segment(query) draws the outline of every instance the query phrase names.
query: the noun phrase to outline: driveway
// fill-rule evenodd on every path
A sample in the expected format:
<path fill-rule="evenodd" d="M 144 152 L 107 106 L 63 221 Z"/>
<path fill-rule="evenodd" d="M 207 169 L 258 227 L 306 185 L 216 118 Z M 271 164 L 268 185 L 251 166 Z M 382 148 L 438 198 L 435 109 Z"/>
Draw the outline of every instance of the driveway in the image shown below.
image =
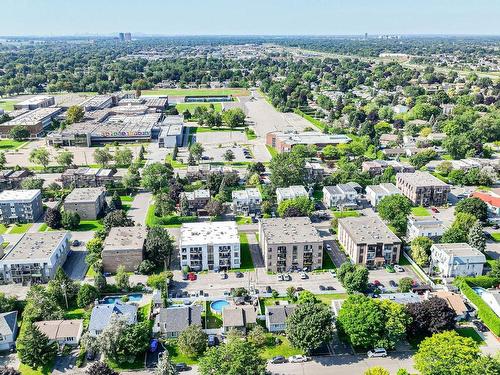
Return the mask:
<path fill-rule="evenodd" d="M 324 241 L 325 245 L 324 249 L 330 257 L 337 268 L 339 268 L 344 262 L 348 261 L 347 257 L 340 249 L 336 241 L 332 240 L 326 240 Z M 331 249 L 328 249 L 327 245 L 329 245 Z"/>
<path fill-rule="evenodd" d="M 131 203 L 131 207 L 127 213 L 130 218 L 134 221 L 136 225 L 139 224 L 143 226 L 146 224 L 146 220 L 147 212 L 152 200 L 152 193 L 148 192 L 141 192 L 136 195 L 134 199 Z"/>
<path fill-rule="evenodd" d="M 11 367 L 17 369 L 19 366 L 20 362 L 18 357 L 16 353 L 2 352 L 0 356 L 0 366 L 4 366 Z"/>
<path fill-rule="evenodd" d="M 69 277 L 73 280 L 83 280 L 87 271 L 88 267 L 87 263 L 85 262 L 85 258 L 87 254 L 85 247 L 82 247 L 77 250 L 74 247 L 69 253 L 67 259 L 63 266 L 63 269 Z"/>
<path fill-rule="evenodd" d="M 78 354 L 78 350 L 73 350 L 70 355 L 64 356 L 57 356 L 55 361 L 55 365 L 52 374 L 84 374 L 85 372 L 83 368 L 81 369 L 76 366 L 76 358 Z"/>
<path fill-rule="evenodd" d="M 255 268 L 256 267 L 261 268 L 265 267 L 265 263 L 262 254 L 261 250 L 256 237 L 255 234 L 248 234 L 247 237 L 249 243 L 249 247 L 251 254 L 252 260 Z"/>

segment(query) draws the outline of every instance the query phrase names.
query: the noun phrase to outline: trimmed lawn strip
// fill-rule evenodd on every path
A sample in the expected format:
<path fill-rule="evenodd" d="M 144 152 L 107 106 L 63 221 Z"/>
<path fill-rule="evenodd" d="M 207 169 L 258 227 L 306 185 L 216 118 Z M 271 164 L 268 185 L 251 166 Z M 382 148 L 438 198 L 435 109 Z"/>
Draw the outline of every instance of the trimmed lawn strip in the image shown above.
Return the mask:
<path fill-rule="evenodd" d="M 213 105 L 215 112 L 220 112 L 222 111 L 222 107 L 221 103 L 214 102 L 214 103 L 179 103 L 175 106 L 178 112 L 182 115 L 182 114 L 186 109 L 190 111 L 191 115 L 194 115 L 195 108 L 199 107 L 203 107 L 210 108 L 211 104 L 213 104 Z"/>
<path fill-rule="evenodd" d="M 271 334 L 267 334 L 267 340 L 266 344 L 261 353 L 262 357 L 266 359 L 270 359 L 274 357 L 279 355 L 283 356 L 287 358 L 293 355 L 303 354 L 303 352 L 299 349 L 292 347 L 289 341 L 286 336 Z M 276 343 L 278 339 L 279 344 Z"/>
<path fill-rule="evenodd" d="M 17 149 L 28 143 L 27 141 L 17 141 L 9 139 L 3 139 L 5 140 L 0 140 L 0 149 L 3 150 Z"/>
<path fill-rule="evenodd" d="M 293 112 L 297 114 L 308 121 L 313 125 L 321 130 L 322 130 L 325 128 L 325 124 L 321 121 L 305 113 L 301 110 L 297 108 Z"/>
<path fill-rule="evenodd" d="M 103 228 L 103 226 L 102 221 L 98 220 L 83 220 L 85 221 L 81 221 L 79 227 L 75 230 L 78 231 L 95 231 Z"/>
<path fill-rule="evenodd" d="M 274 147 L 267 145 L 266 146 L 266 147 L 271 156 L 272 157 L 276 156 L 278 153 L 278 152 Z"/>
<path fill-rule="evenodd" d="M 8 227 L 3 224 L 0 224 L 0 234 L 4 234 L 8 229 Z"/>
<path fill-rule="evenodd" d="M 198 217 L 194 216 L 181 216 L 173 215 L 162 217 L 158 217 L 154 215 L 155 208 L 153 204 L 149 206 L 146 218 L 146 225 L 150 227 L 157 225 L 169 228 L 173 228 L 180 227 L 183 223 L 196 222 L 198 221 Z"/>
<path fill-rule="evenodd" d="M 10 100 L 6 101 L 4 100 L 0 100 L 0 109 L 2 109 L 6 111 L 10 111 L 14 110 L 14 105 L 19 102 L 18 101 Z"/>
<path fill-rule="evenodd" d="M 169 357 L 173 363 L 185 363 L 188 365 L 193 365 L 198 363 L 197 358 L 192 358 L 185 355 L 181 353 L 179 349 L 177 344 L 177 340 L 173 339 L 170 339 L 163 342 L 163 344 L 168 352 L 169 353 Z"/>
<path fill-rule="evenodd" d="M 360 215 L 358 211 L 350 210 L 346 210 L 348 211 L 333 211 L 333 215 L 337 218 L 355 217 L 359 217 Z"/>
<path fill-rule="evenodd" d="M 113 369 L 117 371 L 135 370 L 140 369 L 144 369 L 145 365 L 145 358 L 144 356 L 140 357 L 140 355 L 135 361 L 131 363 L 127 362 L 123 363 L 117 363 L 108 359 L 105 362 Z"/>
<path fill-rule="evenodd" d="M 165 162 L 171 164 L 172 168 L 181 169 L 187 168 L 187 165 L 182 163 L 177 160 L 173 160 L 172 158 L 172 154 L 168 154 L 165 159 Z"/>
<path fill-rule="evenodd" d="M 491 233 L 491 235 L 495 242 L 500 242 L 500 232 L 493 232 L 495 233 Z"/>
<path fill-rule="evenodd" d="M 476 330 L 472 327 L 463 327 L 459 328 L 454 329 L 460 336 L 464 337 L 468 337 L 472 339 L 479 345 L 485 345 L 485 342 Z"/>
<path fill-rule="evenodd" d="M 247 224 L 251 224 L 251 218 L 246 216 L 237 216 L 236 215 L 235 220 L 238 225 Z"/>
<path fill-rule="evenodd" d="M 31 223 L 28 223 L 24 224 L 14 224 L 14 225 L 10 231 L 9 234 L 21 234 L 25 233 L 30 229 L 33 224 Z"/>
<path fill-rule="evenodd" d="M 222 95 L 245 96 L 249 96 L 249 91 L 245 89 L 241 88 L 237 88 L 227 89 L 224 88 L 218 89 L 203 88 L 199 89 L 161 89 L 143 90 L 141 95 L 157 95 L 180 96 L 201 96 Z"/>
<path fill-rule="evenodd" d="M 411 210 L 413 215 L 419 217 L 431 216 L 431 215 L 427 209 L 421 206 L 417 206 L 419 207 L 412 207 L 412 209 Z"/>
<path fill-rule="evenodd" d="M 39 232 L 43 232 L 47 231 L 48 227 L 49 226 L 45 223 L 42 223 L 39 228 L 38 231 Z"/>
<path fill-rule="evenodd" d="M 240 233 L 240 257 L 241 261 L 240 268 L 238 269 L 234 269 L 234 271 L 252 271 L 255 269 L 253 263 L 252 257 L 251 256 L 250 247 L 248 241 L 247 234 L 245 233 Z"/>

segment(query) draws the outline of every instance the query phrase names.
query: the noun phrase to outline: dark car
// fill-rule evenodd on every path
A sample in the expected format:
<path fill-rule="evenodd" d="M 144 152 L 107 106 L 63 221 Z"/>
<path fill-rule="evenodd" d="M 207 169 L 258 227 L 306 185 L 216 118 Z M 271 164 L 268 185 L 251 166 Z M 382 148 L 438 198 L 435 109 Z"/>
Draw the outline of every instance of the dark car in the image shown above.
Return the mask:
<path fill-rule="evenodd" d="M 472 322 L 475 326 L 480 332 L 487 332 L 488 330 L 487 326 L 485 324 L 478 320 L 473 320 Z"/>
<path fill-rule="evenodd" d="M 244 276 L 242 272 L 236 272 L 236 278 L 242 278 Z"/>
<path fill-rule="evenodd" d="M 305 290 L 303 288 L 299 286 L 298 288 L 297 286 L 295 290 L 298 292 Z"/>
<path fill-rule="evenodd" d="M 277 356 L 273 357 L 270 361 L 270 363 L 275 364 L 279 364 L 284 363 L 286 362 L 286 358 L 282 356 Z"/>
<path fill-rule="evenodd" d="M 397 287 L 397 283 L 393 280 L 390 280 L 389 283 L 390 286 L 394 288 Z"/>
<path fill-rule="evenodd" d="M 188 369 L 187 365 L 184 363 L 177 363 L 175 366 L 176 371 L 180 372 L 184 371 L 187 371 Z"/>
<path fill-rule="evenodd" d="M 89 361 L 94 359 L 95 357 L 95 352 L 91 350 L 88 350 L 86 354 L 86 359 L 89 360 Z"/>
<path fill-rule="evenodd" d="M 320 292 L 321 291 L 322 291 L 326 290 L 325 286 L 321 285 L 319 287 Z"/>
<path fill-rule="evenodd" d="M 327 285 L 326 290 L 330 290 L 328 291 L 333 290 L 334 290 L 336 289 L 332 286 L 328 286 Z"/>
<path fill-rule="evenodd" d="M 270 286 L 266 286 L 265 290 L 266 288 L 266 293 L 272 293 L 272 288 Z"/>
<path fill-rule="evenodd" d="M 75 240 L 72 242 L 72 246 L 76 247 L 80 246 L 80 242 L 79 240 Z"/>

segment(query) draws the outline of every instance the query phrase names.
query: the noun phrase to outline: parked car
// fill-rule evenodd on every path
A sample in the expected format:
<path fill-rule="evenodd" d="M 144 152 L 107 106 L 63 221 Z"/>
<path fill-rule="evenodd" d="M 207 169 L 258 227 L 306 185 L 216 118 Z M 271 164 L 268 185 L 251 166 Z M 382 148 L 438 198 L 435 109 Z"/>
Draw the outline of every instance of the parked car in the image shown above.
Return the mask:
<path fill-rule="evenodd" d="M 394 273 L 395 272 L 395 268 L 391 265 L 386 265 L 385 268 L 386 271 L 390 273 Z"/>
<path fill-rule="evenodd" d="M 390 279 L 389 284 L 391 287 L 395 288 L 397 287 L 397 283 L 393 280 L 391 280 Z"/>
<path fill-rule="evenodd" d="M 330 251 L 332 250 L 332 249 L 331 245 L 327 243 L 326 245 L 326 249 Z"/>
<path fill-rule="evenodd" d="M 487 326 L 482 322 L 478 320 L 473 320 L 472 322 L 475 326 L 480 332 L 487 332 L 488 330 Z"/>
<path fill-rule="evenodd" d="M 187 365 L 184 363 L 177 363 L 175 366 L 176 371 L 180 372 L 184 371 L 187 371 L 188 369 Z"/>
<path fill-rule="evenodd" d="M 395 265 L 393 266 L 396 271 L 400 272 L 404 272 L 404 268 L 402 266 L 398 265 Z"/>
<path fill-rule="evenodd" d="M 387 355 L 387 351 L 383 348 L 375 348 L 374 350 L 370 351 L 367 352 L 369 358 L 376 357 L 386 357 Z"/>
<path fill-rule="evenodd" d="M 237 277 L 235 278 L 243 278 L 244 276 L 245 275 L 241 272 L 236 272 L 235 276 Z"/>
<path fill-rule="evenodd" d="M 208 345 L 209 347 L 216 346 L 218 342 L 218 340 L 216 336 L 214 335 L 208 335 Z"/>
<path fill-rule="evenodd" d="M 270 363 L 275 364 L 279 364 L 284 363 L 286 362 L 286 358 L 282 356 L 277 356 L 273 357 L 270 361 Z"/>
<path fill-rule="evenodd" d="M 336 289 L 332 286 L 328 286 L 327 285 L 326 290 L 332 291 L 330 290 L 334 290 Z"/>
<path fill-rule="evenodd" d="M 330 273 L 332 276 L 332 277 L 336 278 L 337 276 L 336 271 L 335 269 L 331 269 L 330 272 Z"/>
<path fill-rule="evenodd" d="M 187 279 L 188 281 L 188 274 L 186 273 L 182 273 L 182 280 L 186 281 Z"/>
<path fill-rule="evenodd" d="M 435 207 L 431 207 L 431 211 L 435 213 L 439 213 L 440 211 Z"/>
<path fill-rule="evenodd" d="M 381 282 L 379 280 L 375 280 L 373 283 L 373 285 L 377 286 L 377 287 L 381 285 Z"/>
<path fill-rule="evenodd" d="M 292 279 L 292 278 L 290 274 L 285 274 L 284 276 L 284 280 L 287 281 L 291 281 Z"/>
<path fill-rule="evenodd" d="M 306 362 L 310 359 L 309 358 L 303 355 L 296 355 L 289 357 L 289 359 L 288 359 L 290 363 L 301 363 Z"/>
<path fill-rule="evenodd" d="M 306 273 L 302 272 L 301 274 L 300 272 L 300 278 L 303 279 L 303 280 L 308 279 L 308 275 Z"/>
<path fill-rule="evenodd" d="M 283 274 L 278 274 L 277 279 L 279 281 L 283 281 L 284 279 L 284 278 Z"/>
<path fill-rule="evenodd" d="M 220 278 L 223 280 L 227 279 L 228 276 L 227 273 L 224 272 L 223 274 L 222 272 Z"/>
<path fill-rule="evenodd" d="M 319 285 L 319 290 L 322 291 L 326 290 L 325 286 L 321 285 Z"/>
<path fill-rule="evenodd" d="M 159 343 L 157 339 L 152 339 L 150 343 L 150 352 L 152 352 L 152 353 L 156 352 Z"/>
<path fill-rule="evenodd" d="M 266 286 L 265 291 L 266 289 L 266 293 L 272 293 L 272 288 L 270 286 Z"/>
<path fill-rule="evenodd" d="M 75 240 L 72 242 L 72 246 L 76 247 L 80 246 L 80 242 L 79 240 Z"/>
<path fill-rule="evenodd" d="M 296 292 L 304 291 L 304 288 L 299 286 L 300 287 L 297 287 L 295 288 Z"/>
<path fill-rule="evenodd" d="M 195 281 L 197 279 L 197 275 L 194 273 L 192 272 L 188 274 L 188 280 L 191 281 Z"/>

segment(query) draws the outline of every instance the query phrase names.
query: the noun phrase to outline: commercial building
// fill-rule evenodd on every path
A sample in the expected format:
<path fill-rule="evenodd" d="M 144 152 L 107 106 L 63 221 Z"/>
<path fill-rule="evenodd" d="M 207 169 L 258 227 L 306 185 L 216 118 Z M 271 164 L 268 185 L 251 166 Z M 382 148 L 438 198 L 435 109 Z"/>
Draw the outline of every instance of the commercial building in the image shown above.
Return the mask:
<path fill-rule="evenodd" d="M 27 112 L 4 123 L 0 124 L 0 135 L 4 137 L 9 135 L 11 129 L 17 126 L 23 126 L 30 132 L 30 138 L 35 138 L 44 134 L 45 129 L 52 124 L 52 120 L 58 116 L 61 112 L 61 108 L 50 107 L 45 108 L 38 108 L 32 111 Z"/>
<path fill-rule="evenodd" d="M 113 227 L 104 241 L 102 253 L 101 253 L 103 268 L 105 272 L 116 272 L 119 266 L 124 266 L 126 271 L 130 272 L 135 271 L 143 260 L 143 255 L 144 245 L 147 235 L 147 228 L 138 226 L 136 227 Z"/>
<path fill-rule="evenodd" d="M 266 144 L 274 148 L 279 152 L 288 152 L 296 145 L 315 145 L 320 149 L 328 145 L 336 145 L 349 143 L 352 139 L 342 134 L 325 134 L 313 131 L 313 132 L 294 133 L 278 132 L 271 132 L 266 135 Z"/>
<path fill-rule="evenodd" d="M 35 222 L 43 213 L 43 206 L 42 202 L 41 191 L 36 189 L 31 190 L 6 190 L 0 193 L 0 222 L 5 224 L 16 223 L 24 223 Z"/>
<path fill-rule="evenodd" d="M 112 316 L 116 315 L 121 316 L 127 321 L 129 325 L 137 323 L 137 315 L 138 307 L 133 304 L 125 304 L 121 302 L 116 302 L 112 304 L 99 304 L 92 309 L 88 330 L 90 335 L 95 337 L 101 334 L 104 329 L 108 326 L 111 320 Z"/>
<path fill-rule="evenodd" d="M 115 99 L 113 96 L 107 95 L 98 95 L 91 98 L 90 98 L 82 103 L 81 104 L 85 112 L 90 112 L 99 110 L 103 110 L 112 106 L 113 106 Z"/>
<path fill-rule="evenodd" d="M 443 234 L 446 229 L 442 221 L 433 216 L 424 216 L 420 217 L 414 216 L 410 216 L 408 219 L 407 232 L 407 237 L 410 241 L 417 237 L 421 237 L 421 236 L 430 238 L 434 240 L 438 240 Z"/>
<path fill-rule="evenodd" d="M 265 262 L 266 270 L 273 272 L 284 272 L 297 269 L 308 270 L 318 269 L 322 267 L 323 247 L 323 240 L 309 218 L 305 217 L 294 217 L 290 218 L 277 218 L 261 219 L 259 222 L 259 236 L 262 254 Z"/>
<path fill-rule="evenodd" d="M 190 306 L 160 308 L 158 313 L 155 318 L 153 329 L 153 333 L 162 335 L 163 337 L 170 338 L 177 338 L 187 328 L 192 325 L 197 325 L 201 326 L 202 322 L 201 317 L 202 309 L 202 305 L 198 304 L 194 304 Z"/>
<path fill-rule="evenodd" d="M 362 171 L 367 172 L 372 176 L 381 175 L 387 168 L 392 167 L 395 173 L 411 173 L 415 172 L 415 168 L 413 166 L 409 165 L 402 164 L 401 162 L 394 160 L 374 160 L 370 161 L 366 161 L 362 163 Z"/>
<path fill-rule="evenodd" d="M 80 168 L 68 169 L 61 175 L 62 184 L 64 188 L 68 188 L 72 187 L 76 188 L 97 187 L 101 187 L 120 182 L 126 170 L 108 169 L 99 168 L 79 167 Z"/>
<path fill-rule="evenodd" d="M 376 216 L 362 216 L 360 217 L 354 217 L 342 218 L 338 220 L 338 239 L 347 254 L 355 264 L 360 264 L 369 267 L 379 267 L 388 264 L 398 264 L 401 247 L 401 241 L 387 226 L 384 222 Z"/>
<path fill-rule="evenodd" d="M 187 266 L 193 270 L 226 270 L 230 268 L 239 268 L 241 259 L 240 256 L 240 242 L 237 227 L 235 222 L 202 222 L 198 223 L 188 223 L 182 224 L 179 243 L 181 262 L 181 267 Z"/>
<path fill-rule="evenodd" d="M 265 317 L 266 327 L 269 332 L 284 332 L 286 329 L 286 322 L 289 316 L 292 314 L 296 307 L 296 305 L 290 304 L 284 304 L 286 305 L 266 306 L 265 309 Z"/>
<path fill-rule="evenodd" d="M 459 276 L 478 276 L 482 275 L 484 263 L 487 261 L 485 255 L 478 250 L 466 243 L 438 243 L 431 246 L 430 269 L 437 269 L 438 270 L 437 274 L 444 278 L 453 278 Z"/>
<path fill-rule="evenodd" d="M 15 342 L 18 331 L 18 325 L 17 323 L 18 313 L 19 312 L 15 311 L 0 313 L 0 351 L 7 351 L 13 349 L 15 346 Z"/>
<path fill-rule="evenodd" d="M 118 106 L 144 106 L 157 112 L 161 112 L 168 108 L 168 97 L 138 97 L 140 98 L 132 97 L 125 97 L 118 101 Z"/>
<path fill-rule="evenodd" d="M 285 188 L 277 188 L 276 190 L 277 202 L 278 204 L 285 200 L 294 199 L 302 196 L 305 197 L 309 197 L 308 193 L 302 185 L 296 185 Z"/>
<path fill-rule="evenodd" d="M 175 146 L 180 147 L 184 144 L 184 124 L 182 116 L 166 116 L 163 121 L 159 124 L 160 128 L 160 132 L 158 136 L 158 146 L 161 148 L 174 148 Z"/>
<path fill-rule="evenodd" d="M 82 220 L 95 220 L 101 215 L 106 203 L 105 199 L 106 191 L 104 187 L 97 187 L 95 188 L 76 188 L 64 199 L 64 210 L 67 211 L 76 212 Z"/>
<path fill-rule="evenodd" d="M 381 199 L 387 196 L 399 194 L 400 195 L 402 194 L 400 190 L 392 183 L 382 183 L 378 185 L 368 185 L 365 190 L 367 199 L 373 207 L 377 206 Z"/>
<path fill-rule="evenodd" d="M 31 98 L 21 102 L 14 104 L 14 109 L 17 110 L 21 109 L 34 110 L 38 108 L 44 108 L 49 107 L 55 105 L 55 98 L 52 96 L 38 95 Z"/>
<path fill-rule="evenodd" d="M 429 206 L 433 205 L 438 206 L 446 205 L 448 198 L 448 194 L 451 189 L 449 185 L 443 182 L 434 176 L 427 172 L 417 171 L 413 173 L 396 173 L 396 185 L 406 197 L 410 199 L 414 205 Z"/>
<path fill-rule="evenodd" d="M 342 209 L 351 208 L 357 208 L 358 204 L 357 200 L 359 195 L 357 189 L 358 183 L 349 182 L 345 184 L 339 184 L 335 186 L 327 186 L 323 187 L 323 202 L 327 208 L 337 208 Z"/>
<path fill-rule="evenodd" d="M 257 316 L 256 308 L 252 305 L 244 305 L 242 306 L 227 306 L 223 308 L 222 312 L 223 328 L 223 332 L 227 333 L 228 331 L 233 330 L 237 330 L 245 334 L 249 328 L 255 327 Z"/>
<path fill-rule="evenodd" d="M 202 216 L 204 210 L 206 206 L 210 199 L 210 191 L 207 189 L 199 189 L 192 192 L 181 192 L 180 197 L 181 203 L 183 200 L 187 201 L 190 214 L 198 215 Z"/>
<path fill-rule="evenodd" d="M 56 342 L 59 346 L 68 345 L 78 345 L 83 331 L 83 319 L 76 319 L 74 320 L 55 320 L 34 322 L 34 325 L 44 334 L 49 338 L 50 342 Z"/>
<path fill-rule="evenodd" d="M 247 188 L 244 190 L 236 190 L 232 192 L 232 205 L 234 212 L 240 214 L 245 215 L 249 215 L 259 213 L 261 209 L 262 197 L 260 191 L 256 188 Z"/>
<path fill-rule="evenodd" d="M 53 278 L 58 267 L 63 265 L 65 261 L 70 248 L 69 244 L 70 236 L 70 232 L 55 231 L 51 232 L 27 233 L 11 248 L 9 252 L 2 257 L 0 261 L 0 284 L 13 283 L 27 285 L 42 283 L 46 283 Z"/>

